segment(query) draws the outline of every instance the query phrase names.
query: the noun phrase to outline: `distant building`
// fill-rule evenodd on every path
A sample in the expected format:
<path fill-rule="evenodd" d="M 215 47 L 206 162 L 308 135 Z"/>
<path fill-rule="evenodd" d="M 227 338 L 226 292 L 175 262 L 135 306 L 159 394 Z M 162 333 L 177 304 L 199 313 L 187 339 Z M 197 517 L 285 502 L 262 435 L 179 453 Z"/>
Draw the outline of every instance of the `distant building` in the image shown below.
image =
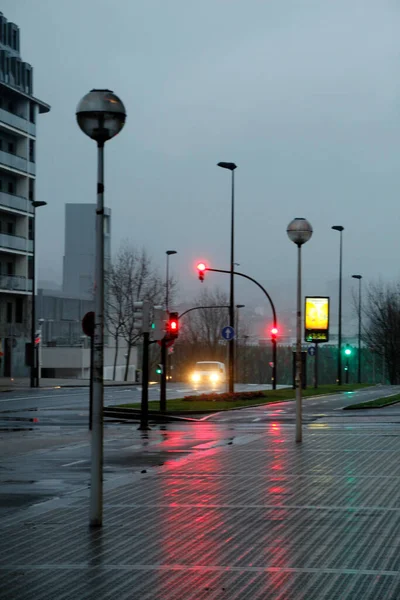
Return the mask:
<path fill-rule="evenodd" d="M 33 67 L 22 60 L 20 54 L 20 31 L 16 24 L 7 21 L 0 12 L 0 319 L 1 359 L 0 374 L 7 377 L 26 375 L 25 358 L 25 344 L 29 339 L 30 302 L 32 291 L 33 242 L 33 212 L 32 201 L 37 200 L 35 190 L 36 156 L 36 121 L 38 113 L 47 113 L 50 109 L 49 105 L 33 97 Z"/>
<path fill-rule="evenodd" d="M 65 250 L 63 264 L 63 292 L 70 297 L 85 299 L 93 298 L 95 263 L 95 242 L 96 204 L 74 204 L 70 203 L 65 205 Z M 104 246 L 105 264 L 109 264 L 111 253 L 111 210 L 106 208 L 104 219 Z"/>

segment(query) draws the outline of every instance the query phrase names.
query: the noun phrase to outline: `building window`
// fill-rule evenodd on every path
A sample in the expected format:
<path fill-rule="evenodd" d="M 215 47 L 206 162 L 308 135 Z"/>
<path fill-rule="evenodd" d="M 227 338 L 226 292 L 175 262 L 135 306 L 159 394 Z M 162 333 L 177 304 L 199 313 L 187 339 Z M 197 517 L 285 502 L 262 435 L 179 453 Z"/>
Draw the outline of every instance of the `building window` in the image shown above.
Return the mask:
<path fill-rule="evenodd" d="M 15 144 L 12 142 L 8 142 L 8 152 L 12 154 L 15 154 Z"/>
<path fill-rule="evenodd" d="M 30 201 L 34 201 L 35 197 L 35 180 L 33 179 L 29 179 L 29 199 Z"/>
<path fill-rule="evenodd" d="M 10 181 L 8 183 L 8 193 L 13 194 L 14 194 L 14 182 Z"/>
<path fill-rule="evenodd" d="M 28 257 L 28 279 L 32 280 L 33 278 L 33 257 Z"/>
<path fill-rule="evenodd" d="M 30 139 L 29 142 L 29 161 L 34 163 L 35 161 L 35 141 Z"/>
<path fill-rule="evenodd" d="M 12 44 L 11 44 L 13 49 L 18 50 L 17 37 L 17 31 L 14 29 L 12 32 Z"/>
<path fill-rule="evenodd" d="M 8 323 L 12 323 L 13 311 L 13 306 L 11 302 L 7 302 L 6 317 L 7 324 Z"/>
<path fill-rule="evenodd" d="M 16 312 L 15 319 L 16 323 L 22 323 L 23 321 L 23 299 L 21 298 L 17 298 L 16 301 Z"/>
<path fill-rule="evenodd" d="M 1 179 L 0 180 L 0 193 L 2 191 L 3 183 Z"/>
<path fill-rule="evenodd" d="M 0 152 L 2 149 L 2 141 L 0 138 Z"/>
<path fill-rule="evenodd" d="M 12 262 L 7 262 L 7 275 L 12 276 L 14 275 L 14 263 Z"/>
<path fill-rule="evenodd" d="M 28 223 L 28 238 L 29 240 L 33 240 L 33 218 L 28 220 L 29 225 Z"/>
<path fill-rule="evenodd" d="M 35 123 L 36 121 L 36 114 L 35 105 L 32 101 L 29 106 L 29 119 L 31 123 Z M 29 78 L 31 78 L 30 71 L 28 71 L 29 75 Z"/>
<path fill-rule="evenodd" d="M 15 235 L 15 224 L 12 222 L 7 222 L 7 234 L 11 235 Z"/>

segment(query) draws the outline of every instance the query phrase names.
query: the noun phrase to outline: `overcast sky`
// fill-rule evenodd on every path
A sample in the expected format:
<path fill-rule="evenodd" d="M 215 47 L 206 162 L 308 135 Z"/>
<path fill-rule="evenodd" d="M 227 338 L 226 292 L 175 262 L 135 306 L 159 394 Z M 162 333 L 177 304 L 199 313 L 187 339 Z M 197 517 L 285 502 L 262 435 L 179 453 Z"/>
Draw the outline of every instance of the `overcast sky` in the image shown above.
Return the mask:
<path fill-rule="evenodd" d="M 163 268 L 165 249 L 179 250 L 170 262 L 179 278 L 182 298 L 189 297 L 200 287 L 192 269 L 200 257 L 219 268 L 229 267 L 230 173 L 214 166 L 219 160 L 237 162 L 236 259 L 244 272 L 294 300 L 295 247 L 286 236 L 287 223 L 294 217 L 308 217 L 314 228 L 313 238 L 304 248 L 305 293 L 326 293 L 328 283 L 337 281 L 339 233 L 329 230 L 334 223 L 344 225 L 344 278 L 359 272 L 369 279 L 399 277 L 400 148 L 399 89 L 400 14 L 396 0 L 79 0 L 2 0 L 0 10 L 21 28 L 22 58 L 34 66 L 34 94 L 52 106 L 51 113 L 41 116 L 38 125 L 38 196 L 49 205 L 38 214 L 40 277 L 61 274 L 64 231 L 64 203 L 95 201 L 96 145 L 82 134 L 75 123 L 75 107 L 82 96 L 93 87 L 110 88 L 124 101 L 128 115 L 125 130 L 106 146 L 106 202 L 113 212 L 113 250 L 124 237 L 147 249 Z M 259 297 L 248 284 L 239 287 L 238 301 Z M 227 287 L 229 280 L 210 275 L 208 280 Z"/>

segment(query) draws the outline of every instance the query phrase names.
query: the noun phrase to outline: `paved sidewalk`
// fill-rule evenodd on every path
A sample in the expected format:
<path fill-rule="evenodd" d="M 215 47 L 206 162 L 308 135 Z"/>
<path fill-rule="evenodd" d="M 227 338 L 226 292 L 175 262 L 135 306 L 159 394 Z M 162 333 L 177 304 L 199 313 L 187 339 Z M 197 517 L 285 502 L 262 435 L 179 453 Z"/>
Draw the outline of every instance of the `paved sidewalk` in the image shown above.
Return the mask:
<path fill-rule="evenodd" d="M 294 444 L 294 427 L 277 423 L 241 427 L 229 435 L 222 425 L 201 422 L 191 426 L 191 435 L 199 436 L 196 451 L 190 454 L 172 453 L 166 463 L 141 473 L 133 468 L 126 475 L 106 481 L 104 523 L 103 529 L 92 531 L 88 528 L 88 490 L 82 490 L 67 498 L 14 513 L 2 520 L 0 527 L 0 599 L 5 600 L 101 600 L 105 599 L 134 600 L 309 600 L 338 599 L 383 600 L 400 598 L 400 460 L 400 424 L 365 423 L 360 427 L 353 421 L 331 426 L 321 420 L 305 427 L 303 445 Z M 159 446 L 164 455 L 172 446 L 173 436 L 184 435 L 187 430 L 173 427 Z M 143 453 L 157 452 L 151 438 L 161 437 L 159 431 L 151 431 L 143 446 Z M 138 443 L 141 434 L 132 431 L 132 444 Z"/>

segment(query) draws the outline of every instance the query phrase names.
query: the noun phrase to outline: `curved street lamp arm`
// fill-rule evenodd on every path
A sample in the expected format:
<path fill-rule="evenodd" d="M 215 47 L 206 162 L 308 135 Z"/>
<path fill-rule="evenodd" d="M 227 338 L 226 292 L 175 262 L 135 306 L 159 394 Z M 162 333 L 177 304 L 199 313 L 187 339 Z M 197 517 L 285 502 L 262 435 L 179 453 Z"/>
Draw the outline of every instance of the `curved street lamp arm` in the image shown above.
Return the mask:
<path fill-rule="evenodd" d="M 275 307 L 273 302 L 269 294 L 263 286 L 257 281 L 251 277 L 242 273 L 237 272 L 233 271 L 234 275 L 240 276 L 245 278 L 251 281 L 257 285 L 261 289 L 268 299 L 271 306 L 272 311 L 273 315 L 273 323 L 274 327 L 277 327 L 277 317 Z M 230 271 L 218 269 L 208 268 L 208 267 L 204 270 L 209 271 L 223 273 L 230 273 Z"/>
<path fill-rule="evenodd" d="M 180 315 L 179 314 L 179 318 L 180 320 L 183 316 L 192 311 L 202 309 L 215 309 L 226 308 L 228 309 L 231 308 L 227 305 L 220 305 L 222 306 L 216 305 L 212 305 L 214 306 L 203 306 L 193 307 L 187 310 Z"/>

